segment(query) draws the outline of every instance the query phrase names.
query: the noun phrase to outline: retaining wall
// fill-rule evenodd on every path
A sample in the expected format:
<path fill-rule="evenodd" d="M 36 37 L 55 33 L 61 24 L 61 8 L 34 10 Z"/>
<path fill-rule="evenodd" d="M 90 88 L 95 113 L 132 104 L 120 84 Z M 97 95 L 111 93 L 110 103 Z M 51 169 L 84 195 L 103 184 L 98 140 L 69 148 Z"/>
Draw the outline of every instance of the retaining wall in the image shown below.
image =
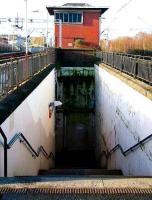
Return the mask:
<path fill-rule="evenodd" d="M 42 144 L 47 153 L 54 152 L 55 141 L 54 140 L 54 112 L 51 118 L 49 118 L 48 111 L 48 107 L 49 103 L 55 100 L 55 72 L 53 69 L 47 76 L 36 88 L 14 111 L 1 125 L 1 126 L 9 141 L 15 134 L 20 132 L 24 134 L 24 135 L 35 150 Z M 49 167 L 53 167 L 54 164 L 53 161 L 49 161 L 42 155 L 35 159 L 33 158 L 31 154 L 23 144 L 18 141 L 12 146 L 12 148 L 8 150 L 8 176 L 14 176 L 37 175 L 39 169 L 48 169 Z M 0 176 L 3 176 L 3 148 L 0 144 Z M 3 141 L 1 137 L 0 136 L 0 140 Z"/>
<path fill-rule="evenodd" d="M 98 158 L 103 150 L 111 150 L 115 145 L 120 144 L 124 150 L 125 150 L 134 145 L 152 133 L 152 101 L 148 98 L 135 89 L 135 83 L 134 86 L 134 90 L 127 82 L 130 80 L 126 78 L 126 82 L 124 77 L 122 80 L 115 75 L 112 71 L 108 70 L 103 66 L 95 66 L 95 86 L 96 96 L 95 94 L 96 102 L 96 127 L 97 141 L 96 139 Z M 110 169 L 121 169 L 125 175 L 150 176 L 152 175 L 152 139 L 137 149 L 127 155 L 126 157 L 122 155 L 120 150 L 115 151 L 109 159 L 108 158 L 107 167 Z M 145 90 L 145 94 L 147 93 L 143 86 L 142 91 Z M 103 165 L 103 159 L 101 163 Z"/>

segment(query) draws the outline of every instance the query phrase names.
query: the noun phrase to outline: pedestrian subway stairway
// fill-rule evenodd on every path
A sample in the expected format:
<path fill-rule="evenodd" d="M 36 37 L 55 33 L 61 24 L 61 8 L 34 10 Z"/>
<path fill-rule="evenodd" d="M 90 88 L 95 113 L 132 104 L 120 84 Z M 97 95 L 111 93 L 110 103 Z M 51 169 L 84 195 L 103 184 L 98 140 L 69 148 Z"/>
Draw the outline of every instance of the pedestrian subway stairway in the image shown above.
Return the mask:
<path fill-rule="evenodd" d="M 110 170 L 105 168 L 101 168 L 96 161 L 96 158 L 94 154 L 94 129 L 95 131 L 94 122 L 95 107 L 94 98 L 94 69 L 91 68 L 87 69 L 74 68 L 68 67 L 70 68 L 61 68 L 57 73 L 56 99 L 61 101 L 64 106 L 56 109 L 56 136 L 55 140 L 56 144 L 55 163 L 55 168 L 45 170 L 43 169 L 39 170 L 38 176 L 27 176 L 7 178 L 0 178 L 0 199 L 4 200 L 25 199 L 70 199 L 74 200 L 93 199 L 113 200 L 121 199 L 126 200 L 135 199 L 152 199 L 152 183 L 151 178 L 146 177 L 129 177 L 123 176 L 122 171 L 118 169 Z M 150 136 L 137 143 L 137 144 L 125 151 L 124 152 L 120 145 L 116 145 L 110 152 L 113 152 L 119 148 L 123 155 L 133 150 L 146 141 L 152 136 Z M 36 157 L 40 156 L 40 151 L 35 153 Z M 44 149 L 41 149 L 45 155 Z M 20 143 L 24 143 L 21 139 Z M 45 156 L 49 158 L 51 156 Z"/>

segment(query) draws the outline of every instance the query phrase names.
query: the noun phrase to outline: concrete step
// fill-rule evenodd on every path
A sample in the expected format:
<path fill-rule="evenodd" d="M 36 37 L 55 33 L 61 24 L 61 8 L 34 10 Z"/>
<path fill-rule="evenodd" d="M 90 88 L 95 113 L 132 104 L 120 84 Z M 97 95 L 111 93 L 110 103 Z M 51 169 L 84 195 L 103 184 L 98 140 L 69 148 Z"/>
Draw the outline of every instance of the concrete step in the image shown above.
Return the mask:
<path fill-rule="evenodd" d="M 41 170 L 39 171 L 39 175 L 122 175 L 122 171 L 120 170 L 115 170 L 99 169 L 64 169 L 52 168 L 54 169 L 45 170 Z"/>
<path fill-rule="evenodd" d="M 96 162 L 95 153 L 91 150 L 78 150 L 74 151 L 75 150 L 71 151 L 56 152 L 55 160 L 55 164 L 56 168 L 96 168 L 97 164 Z"/>

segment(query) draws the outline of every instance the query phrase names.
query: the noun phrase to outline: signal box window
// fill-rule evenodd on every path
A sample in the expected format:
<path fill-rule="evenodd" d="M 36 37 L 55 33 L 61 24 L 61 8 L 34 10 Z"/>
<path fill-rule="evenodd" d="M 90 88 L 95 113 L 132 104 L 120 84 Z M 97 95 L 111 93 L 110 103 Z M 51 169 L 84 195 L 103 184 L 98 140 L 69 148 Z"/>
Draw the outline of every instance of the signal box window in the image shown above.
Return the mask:
<path fill-rule="evenodd" d="M 55 15 L 55 19 L 56 23 L 58 23 L 60 19 L 62 22 L 63 23 L 67 23 L 78 24 L 82 24 L 83 22 L 83 14 L 82 12 L 76 13 L 78 12 L 56 12 Z"/>

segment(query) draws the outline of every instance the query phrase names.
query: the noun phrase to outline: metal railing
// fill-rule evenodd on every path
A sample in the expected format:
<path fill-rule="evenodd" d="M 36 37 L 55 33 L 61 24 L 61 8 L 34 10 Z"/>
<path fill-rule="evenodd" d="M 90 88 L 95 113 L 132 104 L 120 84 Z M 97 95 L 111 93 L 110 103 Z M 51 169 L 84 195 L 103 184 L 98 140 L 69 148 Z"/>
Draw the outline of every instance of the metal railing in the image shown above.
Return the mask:
<path fill-rule="evenodd" d="M 21 84 L 31 78 L 40 71 L 42 70 L 51 64 L 54 63 L 54 49 L 51 49 L 45 52 L 33 54 L 26 56 L 21 56 L 23 57 L 9 59 L 4 63 L 0 64 L 0 98 L 3 96 L 7 95 L 8 93 L 14 89 L 19 87 L 20 85 Z"/>
<path fill-rule="evenodd" d="M 11 59 L 20 58 L 22 55 L 22 57 L 25 56 L 25 52 L 11 52 L 9 53 L 0 53 L 0 64 L 2 64 L 10 60 Z"/>
<path fill-rule="evenodd" d="M 118 144 L 113 148 L 109 151 L 108 150 L 104 151 L 101 152 L 101 157 L 102 155 L 103 154 L 107 157 L 105 158 L 109 158 L 116 150 L 120 149 L 121 153 L 125 156 L 127 156 L 127 155 L 140 147 L 142 147 L 142 145 L 146 143 L 152 139 L 152 134 L 150 134 L 150 135 L 146 137 L 142 140 L 137 143 L 126 150 L 124 150 L 122 146 L 119 144 Z"/>
<path fill-rule="evenodd" d="M 14 135 L 12 139 L 11 139 L 8 144 L 7 142 L 7 138 L 3 131 L 1 127 L 0 128 L 0 133 L 2 136 L 4 140 L 4 144 L 1 140 L 0 142 L 0 146 L 1 144 L 4 148 L 4 176 L 7 177 L 7 150 L 11 148 L 18 139 L 21 142 L 19 143 L 23 143 L 27 149 L 28 149 L 31 154 L 33 158 L 35 158 L 39 157 L 40 153 L 42 153 L 48 160 L 51 159 L 55 160 L 55 157 L 53 153 L 51 151 L 50 154 L 48 154 L 42 145 L 37 148 L 39 149 L 35 150 L 22 133 L 18 133 Z"/>
<path fill-rule="evenodd" d="M 3 144 L 4 150 L 4 177 L 7 177 L 7 146 L 8 148 L 7 143 L 7 138 L 1 127 L 0 128 L 0 133 L 3 138 L 4 142 L 4 143 L 1 142 L 0 144 Z"/>
<path fill-rule="evenodd" d="M 109 52 L 97 52 L 96 55 L 96 57 L 101 59 L 101 62 L 106 64 L 120 71 L 128 74 L 149 84 L 152 85 L 152 57 L 147 57 L 135 55 L 129 54 L 125 54 Z"/>

